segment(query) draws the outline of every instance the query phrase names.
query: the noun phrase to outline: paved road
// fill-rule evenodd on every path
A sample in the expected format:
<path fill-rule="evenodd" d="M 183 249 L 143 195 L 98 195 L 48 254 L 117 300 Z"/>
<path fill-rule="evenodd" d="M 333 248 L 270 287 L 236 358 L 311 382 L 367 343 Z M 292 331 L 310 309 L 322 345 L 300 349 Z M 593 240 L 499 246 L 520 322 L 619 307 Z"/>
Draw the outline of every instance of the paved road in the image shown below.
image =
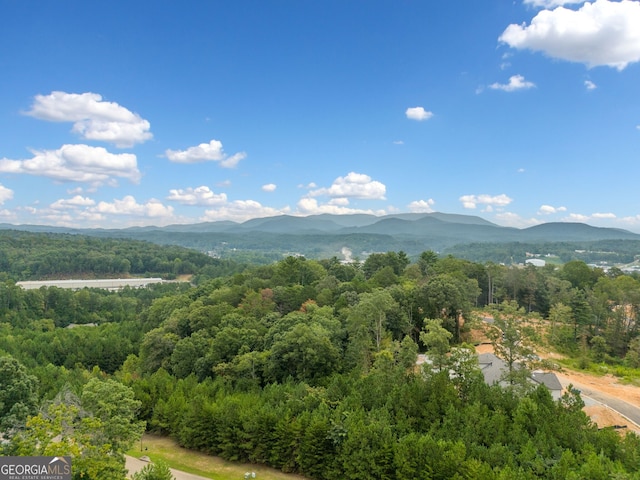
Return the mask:
<path fill-rule="evenodd" d="M 560 374 L 558 376 L 562 383 L 563 387 L 567 387 L 570 383 L 576 388 L 581 391 L 581 395 L 586 404 L 589 404 L 588 401 L 590 399 L 609 407 L 622 415 L 635 424 L 640 428 L 640 407 L 629 403 L 612 395 L 598 391 L 587 385 L 574 381 L 570 381 Z"/>
<path fill-rule="evenodd" d="M 134 457 L 126 456 L 126 467 L 130 475 L 142 469 L 149 462 L 142 461 Z M 212 480 L 208 478 L 173 469 L 170 469 L 172 473 L 176 480 Z"/>

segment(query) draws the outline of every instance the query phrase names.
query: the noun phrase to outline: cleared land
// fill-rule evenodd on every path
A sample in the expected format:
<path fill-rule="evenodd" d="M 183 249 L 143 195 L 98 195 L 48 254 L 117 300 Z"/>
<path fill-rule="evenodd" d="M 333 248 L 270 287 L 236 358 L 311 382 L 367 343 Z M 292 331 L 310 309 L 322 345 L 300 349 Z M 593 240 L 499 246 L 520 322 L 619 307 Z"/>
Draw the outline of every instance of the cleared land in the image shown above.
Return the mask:
<path fill-rule="evenodd" d="M 153 461 L 164 460 L 174 471 L 173 473 L 177 480 L 195 480 L 199 478 L 221 480 L 238 480 L 243 479 L 246 472 L 255 472 L 257 480 L 306 480 L 300 475 L 286 474 L 274 469 L 259 465 L 243 464 L 226 461 L 221 458 L 182 448 L 172 438 L 145 434 L 142 439 L 142 452 L 139 445 L 128 454 L 134 460 L 143 455 L 147 456 Z M 131 474 L 137 468 L 142 468 L 144 463 L 133 461 L 129 459 L 127 465 Z M 183 473 L 187 475 L 179 475 Z"/>
<path fill-rule="evenodd" d="M 623 431 L 633 431 L 640 434 L 640 425 L 632 420 L 629 415 L 623 416 L 618 410 L 623 410 L 624 404 L 619 407 L 613 404 L 615 400 L 628 404 L 633 410 L 637 409 L 640 413 L 640 387 L 620 383 L 616 377 L 611 375 L 598 376 L 572 370 L 564 369 L 560 372 L 555 372 L 562 385 L 566 388 L 570 384 L 581 391 L 586 403 L 584 410 L 599 427 L 618 426 L 626 427 Z M 481 344 L 475 348 L 478 353 L 494 352 L 491 344 Z M 553 356 L 539 351 L 540 357 L 551 357 Z"/>

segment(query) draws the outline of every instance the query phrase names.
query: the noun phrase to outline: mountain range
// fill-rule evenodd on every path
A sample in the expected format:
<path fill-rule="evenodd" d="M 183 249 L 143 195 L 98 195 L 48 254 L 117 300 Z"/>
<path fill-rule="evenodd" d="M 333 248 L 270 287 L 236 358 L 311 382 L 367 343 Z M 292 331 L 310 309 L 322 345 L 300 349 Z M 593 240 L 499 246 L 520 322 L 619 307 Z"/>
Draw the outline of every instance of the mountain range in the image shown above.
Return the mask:
<path fill-rule="evenodd" d="M 0 224 L 0 228 L 36 232 L 59 233 L 144 240 L 156 243 L 178 245 L 219 254 L 230 251 L 246 251 L 279 254 L 302 254 L 311 258 L 340 257 L 345 249 L 362 258 L 372 252 L 403 250 L 412 256 L 426 250 L 444 252 L 457 246 L 473 244 L 549 244 L 561 242 L 577 243 L 611 241 L 640 241 L 640 235 L 621 229 L 595 227 L 581 223 L 547 223 L 522 229 L 499 226 L 480 217 L 436 212 L 432 213 L 412 213 L 380 216 L 362 214 L 346 215 L 325 214 L 302 217 L 284 215 L 252 219 L 241 223 L 222 221 L 191 224 L 176 224 L 163 227 L 133 227 L 121 229 L 80 229 L 49 226 Z"/>

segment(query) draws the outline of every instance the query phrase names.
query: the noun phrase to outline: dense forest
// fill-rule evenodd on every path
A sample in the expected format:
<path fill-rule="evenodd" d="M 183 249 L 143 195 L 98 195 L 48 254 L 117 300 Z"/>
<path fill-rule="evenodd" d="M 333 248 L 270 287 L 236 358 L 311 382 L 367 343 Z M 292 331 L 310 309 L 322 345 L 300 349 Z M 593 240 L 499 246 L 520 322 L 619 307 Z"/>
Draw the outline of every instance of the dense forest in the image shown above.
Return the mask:
<path fill-rule="evenodd" d="M 215 259 L 194 250 L 177 246 L 162 246 L 144 241 L 112 239 L 104 239 L 80 235 L 66 234 L 34 233 L 21 231 L 0 230 L 0 278 L 17 281 L 70 278 L 110 278 L 134 276 L 149 276 L 160 275 L 166 278 L 174 278 L 179 275 L 198 273 L 215 277 L 235 271 L 236 267 L 232 262 Z"/>
<path fill-rule="evenodd" d="M 585 369 L 592 362 L 632 370 L 640 368 L 640 338 L 636 319 L 640 303 L 640 279 L 614 269 L 606 273 L 578 260 L 542 268 L 480 263 L 426 251 L 413 261 L 403 251 L 372 254 L 363 262 L 346 264 L 337 259 L 313 260 L 291 256 L 264 266 L 226 263 L 196 253 L 123 240 L 88 239 L 80 236 L 9 233 L 0 252 L 0 427 L 3 455 L 72 455 L 75 478 L 124 479 L 124 453 L 146 430 L 174 437 L 181 445 L 233 460 L 264 464 L 315 479 L 571 479 L 640 478 L 640 437 L 597 428 L 583 412 L 579 392 L 571 389 L 556 401 L 544 387 L 535 388 L 526 378 L 531 344 L 545 344 L 580 360 Z M 88 259 L 99 256 L 112 265 L 129 265 L 128 273 L 177 275 L 176 264 L 188 264 L 193 283 L 171 283 L 115 292 L 90 289 L 75 291 L 53 287 L 22 291 L 14 282 L 30 278 L 104 275 Z M 505 352 L 522 367 L 507 373 L 504 385 L 486 385 L 479 369 L 470 331 L 481 327 L 484 314 L 496 319 L 488 333 L 498 352 Z M 425 352 L 429 362 L 416 366 L 417 352 Z"/>

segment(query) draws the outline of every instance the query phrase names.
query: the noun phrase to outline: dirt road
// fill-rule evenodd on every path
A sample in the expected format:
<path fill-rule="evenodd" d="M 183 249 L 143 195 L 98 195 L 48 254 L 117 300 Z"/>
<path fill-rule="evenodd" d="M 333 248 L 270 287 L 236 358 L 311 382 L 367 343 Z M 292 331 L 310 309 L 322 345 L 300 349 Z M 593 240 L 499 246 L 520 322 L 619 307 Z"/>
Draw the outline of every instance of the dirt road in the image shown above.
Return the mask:
<path fill-rule="evenodd" d="M 599 412 L 593 406 L 601 405 L 619 414 L 622 418 L 614 416 L 611 420 L 617 425 L 625 425 L 629 429 L 640 433 L 640 405 L 635 398 L 640 392 L 640 388 L 620 384 L 616 385 L 611 378 L 605 378 L 576 373 L 563 372 L 556 374 L 565 389 L 570 384 L 580 391 L 589 412 L 594 412 L 597 417 Z"/>

